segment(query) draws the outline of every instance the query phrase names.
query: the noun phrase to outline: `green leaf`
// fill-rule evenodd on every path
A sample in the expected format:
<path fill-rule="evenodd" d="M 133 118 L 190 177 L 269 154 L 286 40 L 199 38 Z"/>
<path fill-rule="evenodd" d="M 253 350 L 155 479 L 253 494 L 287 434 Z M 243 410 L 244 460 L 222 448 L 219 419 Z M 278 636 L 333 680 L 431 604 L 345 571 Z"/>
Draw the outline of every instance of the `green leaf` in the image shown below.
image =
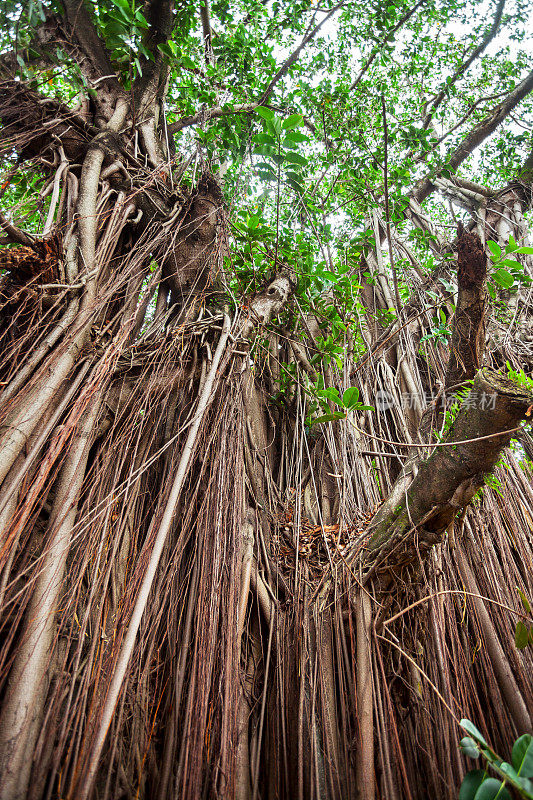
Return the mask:
<path fill-rule="evenodd" d="M 517 260 L 513 259 L 504 259 L 499 263 L 503 266 L 507 266 L 513 269 L 515 269 L 522 270 L 523 268 L 521 264 Z"/>
<path fill-rule="evenodd" d="M 470 737 L 464 737 L 460 742 L 460 746 L 464 754 L 468 757 L 474 759 L 478 758 L 480 754 L 478 747 L 474 739 Z"/>
<path fill-rule="evenodd" d="M 514 252 L 517 248 L 517 244 L 513 236 L 511 234 L 509 237 L 509 242 L 505 249 L 506 254 L 507 253 Z"/>
<path fill-rule="evenodd" d="M 353 407 L 358 404 L 359 396 L 359 389 L 355 387 L 349 387 L 343 394 L 342 398 L 342 402 L 345 407 L 349 408 Z"/>
<path fill-rule="evenodd" d="M 248 218 L 247 223 L 247 227 L 252 230 L 256 228 L 260 220 L 260 215 L 253 215 Z"/>
<path fill-rule="evenodd" d="M 298 127 L 302 124 L 303 120 L 303 116 L 299 114 L 293 114 L 288 117 L 283 121 L 282 126 L 282 130 L 290 130 L 294 128 Z"/>
<path fill-rule="evenodd" d="M 469 719 L 463 718 L 460 722 L 461 727 L 467 731 L 476 741 L 486 746 L 489 746 L 479 730 Z"/>
<path fill-rule="evenodd" d="M 524 649 L 528 645 L 529 641 L 529 629 L 521 620 L 516 624 L 515 635 L 515 645 L 517 649 Z"/>
<path fill-rule="evenodd" d="M 266 162 L 258 162 L 255 166 L 256 169 L 264 171 L 268 171 L 276 175 L 276 173 L 274 169 L 271 165 Z"/>
<path fill-rule="evenodd" d="M 463 780 L 460 788 L 458 800 L 474 800 L 477 791 L 486 776 L 485 770 L 473 770 L 466 774 Z"/>
<path fill-rule="evenodd" d="M 328 414 L 325 414 L 319 417 L 312 421 L 312 424 L 318 424 L 335 421 L 341 419 L 346 419 L 346 412 L 333 412 Z"/>
<path fill-rule="evenodd" d="M 498 260 L 501 258 L 501 254 L 502 254 L 501 248 L 496 242 L 489 240 L 488 239 L 487 244 L 487 245 L 493 256 Z"/>
<path fill-rule="evenodd" d="M 523 777 L 519 777 L 518 782 L 522 788 L 523 791 L 528 798 L 533 798 L 533 781 L 527 778 Z"/>
<path fill-rule="evenodd" d="M 288 143 L 287 142 L 296 144 L 310 141 L 309 140 L 309 137 L 302 133 L 298 131 L 289 131 L 284 138 L 284 143 Z"/>
<path fill-rule="evenodd" d="M 259 144 L 275 146 L 276 145 L 276 141 L 274 137 L 267 133 L 261 133 L 254 135 L 253 140 Z"/>
<path fill-rule="evenodd" d="M 112 5 L 116 7 L 122 15 L 129 23 L 133 18 L 133 13 L 128 0 L 113 0 Z"/>
<path fill-rule="evenodd" d="M 499 800 L 511 800 L 511 796 L 504 786 L 504 783 L 494 778 L 488 778 L 483 781 L 474 796 L 474 800 L 495 800 L 496 797 Z"/>
<path fill-rule="evenodd" d="M 507 289 L 512 287 L 514 284 L 514 277 L 507 270 L 499 269 L 491 275 L 495 282 L 502 287 Z"/>
<path fill-rule="evenodd" d="M 171 59 L 175 59 L 175 53 L 172 49 L 169 42 L 167 42 L 158 45 L 158 50 L 164 55 Z"/>
<path fill-rule="evenodd" d="M 135 11 L 135 20 L 138 26 L 142 28 L 148 29 L 149 28 L 149 24 L 148 22 L 140 10 Z"/>
<path fill-rule="evenodd" d="M 270 109 L 260 106 L 258 106 L 255 110 L 264 120 L 269 121 L 273 121 L 274 117 L 274 112 Z"/>
<path fill-rule="evenodd" d="M 522 246 L 517 248 L 517 249 L 513 251 L 514 253 L 523 254 L 533 254 L 533 247 L 526 246 Z"/>
<path fill-rule="evenodd" d="M 194 70 L 196 69 L 196 65 L 194 61 L 189 57 L 185 55 L 184 54 L 181 58 L 181 65 L 188 69 Z"/>
<path fill-rule="evenodd" d="M 286 177 L 290 178 L 300 184 L 302 180 L 302 176 L 296 172 L 290 171 L 289 172 L 287 168 Z"/>
<path fill-rule="evenodd" d="M 315 394 L 319 397 L 330 400 L 339 405 L 343 404 L 338 391 L 335 387 L 325 388 L 326 389 L 316 390 Z"/>
<path fill-rule="evenodd" d="M 518 774 L 512 765 L 506 762 L 501 762 L 499 768 L 505 775 L 509 777 L 510 780 L 516 782 L 520 779 Z"/>
<path fill-rule="evenodd" d="M 286 182 L 289 186 L 295 190 L 298 194 L 303 194 L 305 190 L 305 187 L 298 181 L 291 177 L 287 177 Z"/>
<path fill-rule="evenodd" d="M 528 599 L 525 594 L 521 591 L 519 587 L 516 587 L 520 597 L 523 606 L 526 613 L 531 614 L 532 614 L 531 606 Z"/>
<path fill-rule="evenodd" d="M 307 164 L 307 158 L 297 153 L 293 152 L 285 152 L 285 159 L 290 162 L 295 164 L 302 165 L 302 166 Z"/>

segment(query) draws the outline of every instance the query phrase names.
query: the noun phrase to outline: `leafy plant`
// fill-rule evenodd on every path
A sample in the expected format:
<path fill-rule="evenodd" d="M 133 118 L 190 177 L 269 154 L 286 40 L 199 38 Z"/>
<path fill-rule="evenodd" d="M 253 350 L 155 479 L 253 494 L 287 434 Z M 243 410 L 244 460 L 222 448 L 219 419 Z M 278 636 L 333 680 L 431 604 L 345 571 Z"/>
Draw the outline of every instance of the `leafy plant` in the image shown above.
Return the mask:
<path fill-rule="evenodd" d="M 528 625 L 522 620 L 518 620 L 515 631 L 515 646 L 519 649 L 523 649 L 528 646 L 533 646 L 533 625 Z M 524 593 L 517 587 L 521 602 L 526 613 L 532 616 L 532 610 L 530 601 Z"/>
<path fill-rule="evenodd" d="M 438 317 L 433 320 L 433 326 L 428 334 L 421 337 L 420 342 L 431 339 L 435 340 L 439 343 L 446 344 L 451 333 L 451 330 L 448 326 L 445 312 L 439 308 Z"/>
<path fill-rule="evenodd" d="M 510 361 L 506 361 L 507 370 L 509 379 L 519 386 L 528 389 L 533 389 L 533 378 L 525 374 L 525 372 L 521 369 L 514 370 L 509 362 Z"/>
<path fill-rule="evenodd" d="M 466 387 L 455 393 L 452 397 L 452 401 L 449 407 L 446 408 L 444 416 L 444 422 L 441 431 L 435 431 L 435 434 L 437 441 L 443 441 L 447 436 L 452 426 L 460 407 L 467 398 L 470 393 L 473 382 L 473 380 L 465 381 Z"/>
<path fill-rule="evenodd" d="M 264 161 L 256 162 L 256 170 L 261 179 L 267 181 L 277 181 L 283 172 L 284 182 L 300 194 L 304 191 L 303 183 L 304 179 L 301 173 L 301 168 L 307 165 L 307 157 L 296 151 L 301 149 L 301 144 L 309 141 L 308 137 L 295 129 L 302 125 L 303 116 L 299 114 L 292 114 L 284 119 L 277 117 L 271 109 L 260 106 L 255 111 L 263 120 L 264 132 L 254 135 L 253 139 L 255 152 L 264 157 Z"/>
<path fill-rule="evenodd" d="M 319 407 L 322 407 L 325 413 L 317 417 L 309 416 L 308 423 L 310 426 L 318 424 L 347 418 L 349 412 L 363 410 L 373 411 L 375 407 L 362 404 L 359 400 L 359 390 L 355 387 L 351 387 L 345 390 L 341 398 L 337 389 L 333 388 L 317 389 L 313 387 L 308 393 L 315 398 Z M 327 402 L 329 401 L 342 410 L 336 411 L 331 411 Z"/>
<path fill-rule="evenodd" d="M 459 800 L 511 800 L 511 796 L 506 786 L 507 784 L 515 789 L 521 797 L 533 800 L 533 737 L 529 734 L 524 734 L 516 740 L 513 746 L 511 756 L 511 763 L 506 762 L 491 748 L 475 725 L 469 719 L 462 719 L 460 724 L 469 735 L 463 738 L 460 743 L 461 749 L 466 756 L 473 759 L 477 759 L 481 756 L 486 763 L 485 769 L 473 770 L 467 773 L 460 787 Z M 488 776 L 487 767 L 495 771 L 500 779 Z"/>
<path fill-rule="evenodd" d="M 491 280 L 488 286 L 489 292 L 493 298 L 496 293 L 496 285 L 504 289 L 511 290 L 515 290 L 519 284 L 526 284 L 531 283 L 531 278 L 525 273 L 523 265 L 517 259 L 507 257 L 512 254 L 516 255 L 521 254 L 533 254 L 533 247 L 523 246 L 518 246 L 513 236 L 510 235 L 509 242 L 503 251 L 499 244 L 491 240 L 487 241 L 487 246 L 490 251 L 494 269 L 491 275 Z"/>

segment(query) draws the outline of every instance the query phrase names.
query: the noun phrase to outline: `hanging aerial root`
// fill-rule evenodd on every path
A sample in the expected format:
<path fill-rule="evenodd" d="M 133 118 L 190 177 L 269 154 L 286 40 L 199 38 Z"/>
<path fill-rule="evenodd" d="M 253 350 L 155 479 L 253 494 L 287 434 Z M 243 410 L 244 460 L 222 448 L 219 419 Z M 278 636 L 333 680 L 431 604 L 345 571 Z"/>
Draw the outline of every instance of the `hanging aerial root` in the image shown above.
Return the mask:
<path fill-rule="evenodd" d="M 91 749 L 81 772 L 78 787 L 77 797 L 84 800 L 89 796 L 97 770 L 100 756 L 130 660 L 141 621 L 175 511 L 204 416 L 212 398 L 217 379 L 217 372 L 229 335 L 231 320 L 226 316 L 211 368 L 205 382 L 195 410 L 191 427 L 181 456 L 165 511 L 159 525 L 148 565 L 141 584 L 128 628 L 101 713 Z"/>

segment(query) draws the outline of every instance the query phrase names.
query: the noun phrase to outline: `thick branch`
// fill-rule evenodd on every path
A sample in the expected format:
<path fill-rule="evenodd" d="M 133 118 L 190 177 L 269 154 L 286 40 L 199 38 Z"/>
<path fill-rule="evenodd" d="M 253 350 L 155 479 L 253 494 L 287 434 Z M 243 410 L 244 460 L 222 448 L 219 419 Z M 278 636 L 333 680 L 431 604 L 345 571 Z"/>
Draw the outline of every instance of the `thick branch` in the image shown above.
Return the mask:
<path fill-rule="evenodd" d="M 68 44 L 75 48 L 74 56 L 82 72 L 89 82 L 93 84 L 98 84 L 98 92 L 97 101 L 106 119 L 110 118 L 114 110 L 116 100 L 123 93 L 116 76 L 115 68 L 113 67 L 105 46 L 99 36 L 86 6 L 83 0 L 61 0 L 65 13 L 66 32 Z"/>
<path fill-rule="evenodd" d="M 32 236 L 21 230 L 11 223 L 0 213 L 0 228 L 12 242 L 28 246 L 32 246 L 34 240 Z"/>
<path fill-rule="evenodd" d="M 210 17 L 210 7 L 209 0 L 201 0 L 200 5 L 200 12 L 204 42 L 206 64 L 214 65 L 215 61 L 212 43 L 212 31 Z"/>
<path fill-rule="evenodd" d="M 168 72 L 168 65 L 159 50 L 159 45 L 163 44 L 171 37 L 174 18 L 174 0 L 147 0 L 143 10 L 149 25 L 144 41 L 144 47 L 153 55 L 152 59 L 144 58 L 142 64 L 142 74 L 135 84 L 135 94 L 138 99 L 138 112 L 142 118 L 151 116 L 165 84 Z"/>
<path fill-rule="evenodd" d="M 177 133 L 183 129 L 212 119 L 217 119 L 227 115 L 252 112 L 261 104 L 258 102 L 253 104 L 238 105 L 230 109 L 224 108 L 218 106 L 210 109 L 205 109 L 193 115 L 183 117 L 168 126 L 168 130 L 169 134 Z"/>
<path fill-rule="evenodd" d="M 366 557 L 367 564 L 375 562 L 378 571 L 400 570 L 417 562 L 434 544 L 438 543 L 458 512 L 468 505 L 483 482 L 483 477 L 493 469 L 502 451 L 510 442 L 512 435 L 533 405 L 533 395 L 492 370 L 484 369 L 477 374 L 468 400 L 464 403 L 444 444 L 435 448 L 431 456 L 420 467 L 414 480 L 398 503 L 398 495 L 394 491 L 376 515 L 369 530 L 369 541 Z"/>
<path fill-rule="evenodd" d="M 476 233 L 466 231 L 460 223 L 458 230 L 458 285 L 459 289 L 456 310 L 453 320 L 451 345 L 445 383 L 446 389 L 461 386 L 465 381 L 473 379 L 475 374 L 480 367 L 485 343 L 485 311 L 487 299 L 486 283 L 487 267 L 487 258 L 481 242 Z"/>
<path fill-rule="evenodd" d="M 483 52 L 495 36 L 500 25 L 505 4 L 505 0 L 499 0 L 493 24 L 484 38 L 478 46 L 474 50 L 470 56 L 452 76 L 447 82 L 446 87 L 441 90 L 429 106 L 422 127 L 427 128 L 433 115 L 438 107 L 442 102 L 450 88 L 469 68 L 472 64 Z"/>
<path fill-rule="evenodd" d="M 484 140 L 493 133 L 502 122 L 525 97 L 533 91 L 533 71 L 532 70 L 519 85 L 481 121 L 475 126 L 451 155 L 446 159 L 446 168 L 455 171 Z M 414 198 L 420 203 L 428 197 L 435 188 L 432 179 L 428 177 L 422 180 L 413 193 Z"/>

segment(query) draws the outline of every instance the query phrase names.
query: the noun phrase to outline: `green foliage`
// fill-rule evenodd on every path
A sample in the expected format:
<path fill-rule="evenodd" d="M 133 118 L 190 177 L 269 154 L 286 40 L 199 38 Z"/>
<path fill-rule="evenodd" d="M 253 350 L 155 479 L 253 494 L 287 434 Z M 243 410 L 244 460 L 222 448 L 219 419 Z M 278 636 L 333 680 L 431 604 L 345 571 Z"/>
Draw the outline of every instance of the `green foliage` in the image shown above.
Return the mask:
<path fill-rule="evenodd" d="M 452 332 L 448 325 L 448 324 L 445 312 L 439 308 L 438 317 L 434 319 L 434 324 L 429 333 L 428 333 L 421 337 L 421 342 L 432 339 L 439 343 L 446 344 Z"/>
<path fill-rule="evenodd" d="M 295 191 L 300 195 L 304 192 L 304 176 L 301 169 L 307 166 L 308 158 L 300 152 L 302 144 L 309 142 L 308 137 L 295 130 L 303 123 L 303 116 L 299 114 L 292 114 L 284 119 L 275 115 L 274 111 L 265 107 L 259 107 L 254 110 L 263 119 L 263 132 L 252 136 L 254 152 L 264 160 L 255 163 L 255 170 L 260 179 L 266 182 L 282 183 Z"/>
<path fill-rule="evenodd" d="M 314 386 L 307 390 L 307 394 L 313 399 L 306 422 L 310 427 L 319 424 L 347 418 L 350 412 L 359 411 L 375 411 L 374 407 L 362 404 L 359 400 L 359 389 L 355 387 L 351 387 L 345 390 L 341 398 L 338 390 L 334 388 L 319 389 Z M 318 416 L 314 416 L 320 407 L 324 412 Z M 332 411 L 329 404 L 343 410 Z"/>
<path fill-rule="evenodd" d="M 461 726 L 469 735 L 463 738 L 460 743 L 461 748 L 465 756 L 472 759 L 482 758 L 486 765 L 486 769 L 479 769 L 471 771 L 466 775 L 462 783 L 459 794 L 459 800 L 510 800 L 511 796 L 508 790 L 507 785 L 513 788 L 521 797 L 533 800 L 533 737 L 529 734 L 524 734 L 516 740 L 512 748 L 511 763 L 506 762 L 491 748 L 475 725 L 469 719 L 461 719 Z M 497 773 L 500 779 L 490 777 L 487 771 L 488 767 Z"/>
<path fill-rule="evenodd" d="M 524 592 L 517 587 L 522 605 L 526 614 L 532 617 L 532 623 L 527 624 L 523 620 L 519 620 L 516 625 L 515 634 L 515 646 L 519 649 L 523 649 L 529 646 L 533 646 L 533 618 L 531 604 Z"/>
<path fill-rule="evenodd" d="M 130 3 L 126 0 L 113 0 L 113 2 L 103 6 L 98 17 L 100 31 L 107 45 L 111 58 L 121 71 L 126 85 L 130 83 L 134 78 L 142 74 L 141 59 L 153 60 L 153 56 L 147 49 L 143 40 L 149 25 L 139 6 L 134 0 Z M 174 58 L 176 49 L 173 41 L 159 46 L 160 51 Z"/>
<path fill-rule="evenodd" d="M 525 271 L 524 267 L 519 261 L 514 258 L 507 257 L 512 254 L 516 255 L 523 254 L 533 254 L 533 247 L 523 246 L 518 246 L 512 235 L 509 238 L 509 242 L 503 251 L 497 243 L 491 240 L 487 241 L 487 246 L 490 251 L 494 269 L 491 274 L 491 280 L 487 286 L 492 297 L 496 297 L 496 286 L 507 290 L 516 291 L 520 284 L 531 284 L 531 279 Z"/>
<path fill-rule="evenodd" d="M 309 0 L 283 0 L 269 5 L 256 0 L 214 0 L 211 8 L 215 64 L 206 64 L 198 24 L 198 8 L 191 4 L 177 4 L 173 34 L 152 53 L 141 0 L 102 0 L 89 6 L 121 81 L 128 90 L 154 57 L 163 57 L 170 71 L 165 104 L 169 123 L 219 105 L 225 114 L 179 132 L 175 140 L 177 151 L 188 154 L 199 146 L 203 160 L 215 170 L 223 162 L 227 164 L 224 191 L 232 207 L 236 248 L 226 265 L 234 292 L 256 287 L 280 263 L 292 266 L 299 276 L 298 299 L 302 306 L 323 311 L 323 294 L 330 293 L 329 306 L 336 306 L 345 321 L 353 318 L 362 280 L 375 281 L 369 271 L 359 275 L 360 261 L 375 244 L 368 222 L 369 211 L 383 202 L 384 134 L 382 92 L 387 112 L 387 150 L 390 218 L 398 233 L 405 237 L 422 271 L 429 274 L 446 263 L 430 252 L 435 236 L 407 225 L 404 215 L 410 189 L 422 175 L 445 174 L 446 153 L 452 152 L 470 128 L 485 116 L 491 104 L 479 99 L 512 89 L 529 67 L 527 14 L 519 3 L 502 23 L 502 34 L 517 41 L 512 59 L 505 48 L 481 57 L 472 70 L 453 78 L 466 56 L 484 37 L 488 21 L 472 0 L 439 3 L 429 0 L 395 32 L 396 23 L 414 8 L 410 0 L 399 0 L 370 6 L 358 0 L 340 6 L 332 19 L 286 68 L 269 97 L 264 94 L 287 56 L 296 50 L 304 34 L 333 4 L 319 9 Z M 31 44 L 47 16 L 62 10 L 58 0 L 34 0 L 5 12 L 0 40 L 3 53 L 17 40 L 17 57 L 22 76 L 43 91 L 75 105 L 80 92 L 88 96 L 96 90 L 82 77 L 78 66 L 61 47 L 47 51 L 50 67 L 44 73 Z M 507 129 L 497 130 L 476 161 L 464 163 L 466 177 L 477 169 L 480 181 L 500 185 L 523 164 L 529 145 L 528 135 Z M 526 279 L 520 263 L 506 256 L 527 252 L 511 244 L 492 271 L 491 290 L 515 288 Z M 396 259 L 400 296 L 406 301 L 413 292 L 406 261 Z M 424 338 L 442 344 L 449 340 L 449 327 L 440 314 Z M 434 110 L 431 124 L 424 123 L 420 102 L 441 95 L 444 99 Z M 395 318 L 393 309 L 378 312 L 378 323 L 386 328 Z M 532 113 L 529 99 L 520 108 L 525 125 Z M 429 212 L 439 221 L 439 205 L 429 200 Z M 230 113 L 233 109 L 263 103 L 250 112 Z M 423 293 L 428 305 L 437 303 L 429 289 Z M 353 87 L 360 68 L 368 67 Z M 339 351 L 327 354 L 335 360 Z"/>
<path fill-rule="evenodd" d="M 471 391 L 473 380 L 465 381 L 466 387 L 454 393 L 451 405 L 444 411 L 444 420 L 441 431 L 435 431 L 435 434 L 437 441 L 444 441 L 449 433 L 459 410 Z"/>
<path fill-rule="evenodd" d="M 514 370 L 508 360 L 506 362 L 508 378 L 513 381 L 516 385 L 524 388 L 529 390 L 533 390 L 533 377 L 527 376 L 522 369 Z"/>

